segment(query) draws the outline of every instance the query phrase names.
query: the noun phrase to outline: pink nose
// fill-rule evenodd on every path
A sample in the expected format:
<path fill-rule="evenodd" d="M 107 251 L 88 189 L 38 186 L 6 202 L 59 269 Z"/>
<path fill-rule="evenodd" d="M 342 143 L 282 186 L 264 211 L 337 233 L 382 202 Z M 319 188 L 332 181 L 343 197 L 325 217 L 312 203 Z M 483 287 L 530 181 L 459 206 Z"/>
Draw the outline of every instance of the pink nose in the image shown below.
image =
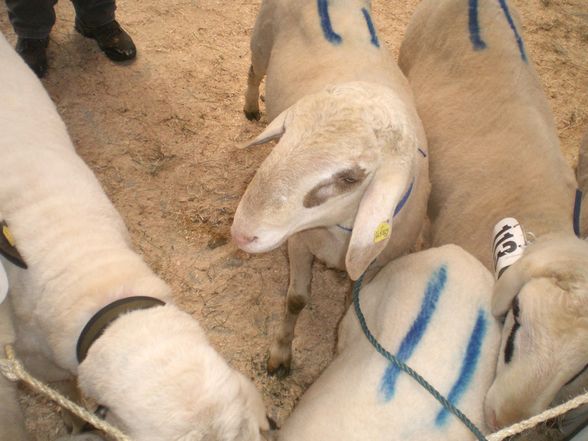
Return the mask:
<path fill-rule="evenodd" d="M 247 245 L 257 240 L 259 238 L 256 236 L 249 236 L 242 234 L 237 233 L 232 235 L 234 242 L 238 245 L 236 246 L 242 247 Z"/>

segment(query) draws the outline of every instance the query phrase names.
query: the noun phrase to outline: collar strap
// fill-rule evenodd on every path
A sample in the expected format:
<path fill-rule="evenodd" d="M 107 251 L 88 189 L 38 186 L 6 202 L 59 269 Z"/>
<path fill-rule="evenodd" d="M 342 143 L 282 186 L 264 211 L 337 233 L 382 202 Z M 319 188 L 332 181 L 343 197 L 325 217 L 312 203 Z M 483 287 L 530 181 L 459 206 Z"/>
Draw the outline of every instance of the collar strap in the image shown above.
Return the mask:
<path fill-rule="evenodd" d="M 104 332 L 109 325 L 122 315 L 137 310 L 148 309 L 153 307 L 166 305 L 164 301 L 156 298 L 145 296 L 137 296 L 120 299 L 107 305 L 97 312 L 87 323 L 79 336 L 76 348 L 76 353 L 79 364 L 85 359 L 89 350 L 92 345 Z"/>
<path fill-rule="evenodd" d="M 574 232 L 578 238 L 580 236 L 580 218 L 581 210 L 582 196 L 582 192 L 580 189 L 576 189 L 574 206 L 573 213 L 573 226 Z"/>

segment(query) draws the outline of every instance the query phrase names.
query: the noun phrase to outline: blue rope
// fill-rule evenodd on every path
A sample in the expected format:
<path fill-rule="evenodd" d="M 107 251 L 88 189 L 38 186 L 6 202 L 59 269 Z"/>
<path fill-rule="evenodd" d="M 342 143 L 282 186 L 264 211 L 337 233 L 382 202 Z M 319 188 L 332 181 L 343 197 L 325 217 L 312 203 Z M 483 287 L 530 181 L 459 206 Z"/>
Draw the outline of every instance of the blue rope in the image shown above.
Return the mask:
<path fill-rule="evenodd" d="M 440 402 L 443 407 L 452 413 L 461 420 L 464 424 L 476 437 L 480 441 L 487 441 L 479 429 L 456 407 L 442 395 L 420 375 L 406 364 L 385 349 L 381 345 L 371 332 L 368 327 L 360 306 L 360 293 L 364 275 L 363 275 L 354 283 L 353 290 L 353 300 L 355 311 L 363 331 L 368 340 L 376 350 L 379 353 L 385 358 L 412 377 L 436 399 Z"/>

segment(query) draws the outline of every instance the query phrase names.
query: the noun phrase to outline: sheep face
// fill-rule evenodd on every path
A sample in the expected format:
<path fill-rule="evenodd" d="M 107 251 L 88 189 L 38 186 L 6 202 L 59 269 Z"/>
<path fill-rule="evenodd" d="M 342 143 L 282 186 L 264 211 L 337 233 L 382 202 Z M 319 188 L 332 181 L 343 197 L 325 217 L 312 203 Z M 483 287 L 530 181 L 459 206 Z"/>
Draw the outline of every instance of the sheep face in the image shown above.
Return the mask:
<path fill-rule="evenodd" d="M 236 244 L 245 251 L 254 253 L 268 251 L 282 244 L 289 236 L 306 229 L 344 224 L 353 228 L 350 247 L 367 250 L 373 242 L 374 232 L 380 223 L 392 221 L 392 212 L 415 178 L 417 150 L 416 131 L 407 118 L 403 103 L 389 88 L 363 83 L 347 83 L 304 97 L 276 118 L 252 144 L 264 143 L 273 138 L 281 137 L 280 141 L 262 164 L 247 189 L 237 209 L 231 231 Z"/>
<path fill-rule="evenodd" d="M 495 428 L 505 426 L 541 412 L 553 403 L 577 394 L 588 382 L 588 374 L 585 369 L 588 359 L 588 245 L 579 239 L 568 238 L 560 240 L 551 240 L 531 245 L 527 253 L 516 263 L 506 271 L 496 284 L 493 301 L 495 314 L 500 315 L 507 313 L 503 333 L 496 378 L 488 393 L 485 404 L 487 424 Z M 510 298 L 512 306 L 507 304 Z"/>
<path fill-rule="evenodd" d="M 92 346 L 86 358 L 79 368 L 79 381 L 82 391 L 109 409 L 107 419 L 137 441 L 262 441 L 269 427 L 261 397 L 251 382 L 235 370 L 231 369 L 208 343 L 199 324 L 188 315 L 169 305 L 130 313 L 116 320 Z"/>

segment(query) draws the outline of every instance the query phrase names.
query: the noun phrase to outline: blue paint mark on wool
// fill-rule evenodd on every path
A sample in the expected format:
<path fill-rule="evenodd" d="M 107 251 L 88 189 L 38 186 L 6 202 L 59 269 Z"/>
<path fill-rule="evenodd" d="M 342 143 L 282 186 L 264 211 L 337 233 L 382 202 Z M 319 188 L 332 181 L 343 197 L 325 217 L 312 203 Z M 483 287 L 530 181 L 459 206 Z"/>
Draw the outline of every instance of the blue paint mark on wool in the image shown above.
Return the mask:
<path fill-rule="evenodd" d="M 522 38 L 518 32 L 512 17 L 509 10 L 506 0 L 499 0 L 500 5 L 505 15 L 509 25 L 514 34 L 519 50 L 521 57 L 523 61 L 527 62 L 527 57 L 524 45 Z"/>
<path fill-rule="evenodd" d="M 368 10 L 366 8 L 362 8 L 362 12 L 366 21 L 370 33 L 371 39 L 371 41 L 370 39 L 371 44 L 378 48 L 380 47 L 379 41 L 376 32 L 375 28 Z"/>
<path fill-rule="evenodd" d="M 484 311 L 480 309 L 477 318 L 472 334 L 471 334 L 463 361 L 460 373 L 448 396 L 448 400 L 455 406 L 458 402 L 471 382 L 479 360 L 483 341 L 487 331 L 487 321 Z M 443 426 L 447 421 L 450 412 L 444 407 L 437 415 L 435 422 L 436 426 Z"/>
<path fill-rule="evenodd" d="M 447 279 L 447 269 L 446 265 L 442 265 L 434 272 L 428 281 L 420 311 L 417 317 L 402 342 L 396 356 L 401 362 L 406 362 L 412 355 L 425 333 L 429 323 L 435 311 L 440 296 L 444 289 Z M 397 380 L 401 371 L 396 365 L 390 363 L 386 369 L 382 378 L 380 386 L 380 391 L 384 400 L 389 402 L 393 397 Z"/>
<path fill-rule="evenodd" d="M 342 42 L 342 37 L 333 30 L 328 10 L 328 0 L 317 0 L 318 11 L 320 19 L 321 25 L 325 37 L 331 44 L 337 45 Z"/>
<path fill-rule="evenodd" d="M 469 4 L 468 23 L 470 37 L 474 50 L 482 50 L 487 48 L 487 44 L 481 38 L 479 21 L 478 6 L 479 0 L 468 0 Z M 511 14 L 506 0 L 498 0 L 499 4 L 514 35 L 520 54 L 521 58 L 524 62 L 528 62 L 523 40 L 517 29 Z"/>
<path fill-rule="evenodd" d="M 475 50 L 482 50 L 487 47 L 486 43 L 482 40 L 480 34 L 480 30 L 478 18 L 478 0 L 469 0 L 469 17 L 468 21 L 470 38 L 471 41 Z"/>

